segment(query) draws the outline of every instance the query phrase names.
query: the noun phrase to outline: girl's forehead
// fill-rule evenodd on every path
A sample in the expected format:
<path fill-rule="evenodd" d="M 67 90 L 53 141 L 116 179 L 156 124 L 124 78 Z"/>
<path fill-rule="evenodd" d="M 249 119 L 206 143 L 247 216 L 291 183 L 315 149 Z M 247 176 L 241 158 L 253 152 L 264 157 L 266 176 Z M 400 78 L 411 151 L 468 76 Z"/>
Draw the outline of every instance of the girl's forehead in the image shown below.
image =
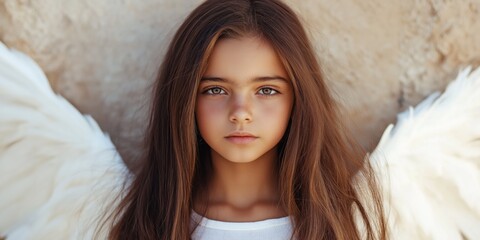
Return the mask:
<path fill-rule="evenodd" d="M 233 80 L 238 79 L 252 79 L 270 76 L 277 76 L 283 78 L 288 79 L 287 73 L 277 53 L 270 43 L 264 39 L 259 37 L 242 37 L 238 38 L 225 38 L 217 41 L 207 62 L 207 68 L 203 77 L 215 77 L 229 79 Z"/>

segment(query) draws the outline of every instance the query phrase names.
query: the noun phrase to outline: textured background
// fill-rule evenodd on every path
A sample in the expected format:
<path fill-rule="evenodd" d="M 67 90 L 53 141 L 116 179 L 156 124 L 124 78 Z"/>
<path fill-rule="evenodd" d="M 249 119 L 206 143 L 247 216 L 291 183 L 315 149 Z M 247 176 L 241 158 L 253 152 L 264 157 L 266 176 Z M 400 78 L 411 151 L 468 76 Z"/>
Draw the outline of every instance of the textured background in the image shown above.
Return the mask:
<path fill-rule="evenodd" d="M 370 150 L 374 147 L 387 124 L 395 121 L 395 114 L 417 103 L 427 95 L 438 90 L 443 90 L 447 83 L 454 78 L 460 68 L 469 65 L 478 66 L 480 62 L 480 20 L 480 0 L 402 0 L 395 1 L 373 0 L 358 1 L 352 0 L 290 0 L 286 2 L 297 11 L 307 27 L 323 67 L 326 79 L 336 94 L 337 99 L 344 105 L 354 133 L 365 147 Z M 68 99 L 84 113 L 91 114 L 110 135 L 124 157 L 128 161 L 136 156 L 145 121 L 149 87 L 165 52 L 168 42 L 183 19 L 201 0 L 101 0 L 0 0 L 0 40 L 32 56 L 46 72 L 55 90 Z"/>

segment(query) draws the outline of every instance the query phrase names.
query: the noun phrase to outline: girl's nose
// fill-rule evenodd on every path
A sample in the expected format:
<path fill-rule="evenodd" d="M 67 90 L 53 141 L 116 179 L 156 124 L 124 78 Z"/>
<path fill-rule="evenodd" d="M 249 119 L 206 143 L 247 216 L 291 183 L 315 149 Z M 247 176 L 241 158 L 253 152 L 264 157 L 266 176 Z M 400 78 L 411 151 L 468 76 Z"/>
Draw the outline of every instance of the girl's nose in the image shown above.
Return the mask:
<path fill-rule="evenodd" d="M 247 97 L 243 96 L 236 96 L 232 103 L 231 114 L 230 112 L 229 120 L 234 123 L 247 123 L 252 121 L 252 116 L 250 102 Z"/>

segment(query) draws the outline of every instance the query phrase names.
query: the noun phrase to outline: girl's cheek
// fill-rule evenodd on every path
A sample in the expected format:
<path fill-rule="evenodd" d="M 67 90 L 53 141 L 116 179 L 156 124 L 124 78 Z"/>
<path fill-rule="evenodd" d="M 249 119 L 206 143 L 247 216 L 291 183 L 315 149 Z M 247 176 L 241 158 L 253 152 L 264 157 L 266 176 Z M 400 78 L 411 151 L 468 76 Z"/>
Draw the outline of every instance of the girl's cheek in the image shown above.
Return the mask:
<path fill-rule="evenodd" d="M 218 99 L 214 100 L 202 99 L 200 99 L 197 106 L 197 111 L 201 116 L 202 114 L 202 118 L 214 118 L 225 111 L 226 111 L 226 104 L 222 101 Z"/>
<path fill-rule="evenodd" d="M 289 117 L 290 112 L 291 108 L 291 102 L 286 99 L 280 99 L 277 101 L 271 101 L 260 105 L 261 107 L 261 111 L 259 111 L 262 115 L 269 116 L 277 118 L 281 118 L 287 116 Z"/>
<path fill-rule="evenodd" d="M 278 115 L 279 109 L 278 104 L 276 107 L 275 104 L 263 104 L 265 105 L 261 105 L 261 110 L 257 112 L 261 113 L 260 114 L 268 117 L 269 116 L 276 117 Z"/>

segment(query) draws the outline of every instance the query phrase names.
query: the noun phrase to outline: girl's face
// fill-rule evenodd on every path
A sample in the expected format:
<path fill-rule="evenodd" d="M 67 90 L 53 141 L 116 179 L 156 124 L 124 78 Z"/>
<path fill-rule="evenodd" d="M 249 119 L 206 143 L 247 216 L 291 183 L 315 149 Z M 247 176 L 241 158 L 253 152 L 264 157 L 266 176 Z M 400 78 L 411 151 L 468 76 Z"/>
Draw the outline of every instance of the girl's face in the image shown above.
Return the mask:
<path fill-rule="evenodd" d="M 229 161 L 239 163 L 250 162 L 276 150 L 275 148 L 285 133 L 290 118 L 293 102 L 293 93 L 291 84 L 287 74 L 277 54 L 269 43 L 258 37 L 243 37 L 222 39 L 217 42 L 209 59 L 207 69 L 200 83 L 197 94 L 196 117 L 198 127 L 202 137 L 210 147 L 212 152 L 212 157 L 220 157 Z"/>

